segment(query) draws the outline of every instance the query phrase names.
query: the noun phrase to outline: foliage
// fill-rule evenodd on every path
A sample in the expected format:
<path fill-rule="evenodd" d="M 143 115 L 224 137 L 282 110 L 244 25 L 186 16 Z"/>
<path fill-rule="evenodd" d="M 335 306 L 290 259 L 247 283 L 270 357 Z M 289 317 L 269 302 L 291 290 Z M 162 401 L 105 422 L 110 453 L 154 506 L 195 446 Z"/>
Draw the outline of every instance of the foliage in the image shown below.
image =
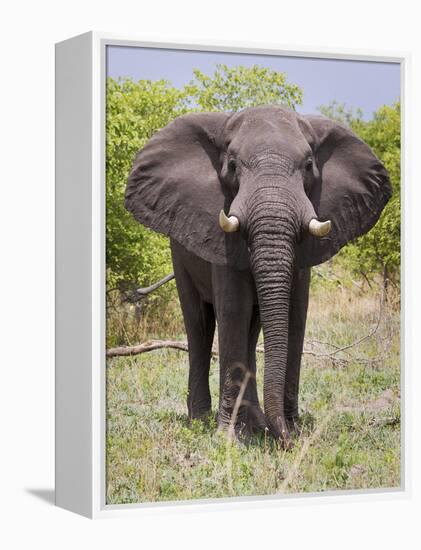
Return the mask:
<path fill-rule="evenodd" d="M 351 108 L 346 108 L 345 104 L 340 103 L 336 100 L 332 100 L 328 105 L 322 105 L 318 107 L 319 111 L 325 116 L 340 123 L 350 127 L 357 121 L 361 121 L 363 116 L 363 112 L 359 108 L 355 110 Z"/>
<path fill-rule="evenodd" d="M 400 111 L 400 102 L 395 103 L 391 106 L 383 106 L 375 113 L 371 121 L 363 121 L 361 110 L 356 114 L 335 102 L 319 109 L 324 115 L 347 125 L 363 140 L 368 144 L 385 165 L 389 173 L 393 189 L 393 195 L 383 212 L 380 219 L 372 230 L 344 248 L 339 257 L 345 261 L 353 271 L 368 276 L 381 272 L 385 278 L 399 279 L 400 265 Z"/>
<path fill-rule="evenodd" d="M 238 111 L 243 108 L 268 104 L 283 104 L 293 108 L 298 104 L 302 104 L 302 90 L 296 85 L 288 83 L 286 74 L 278 72 L 262 66 L 254 65 L 252 67 L 238 66 L 231 68 L 223 64 L 218 64 L 212 76 L 206 75 L 197 69 L 193 71 L 194 79 L 185 88 L 188 95 L 188 101 L 192 107 L 196 106 L 200 111 Z"/>
<path fill-rule="evenodd" d="M 133 219 L 124 206 L 124 194 L 128 175 L 137 152 L 153 134 L 183 112 L 182 103 L 185 94 L 165 81 L 154 81 L 142 80 L 136 83 L 130 80 L 116 81 L 110 78 L 107 83 L 106 154 L 106 203 L 107 207 L 106 236 L 107 287 L 123 289 L 126 285 L 135 284 L 147 285 L 172 271 L 170 254 L 166 238 L 147 229 Z"/>

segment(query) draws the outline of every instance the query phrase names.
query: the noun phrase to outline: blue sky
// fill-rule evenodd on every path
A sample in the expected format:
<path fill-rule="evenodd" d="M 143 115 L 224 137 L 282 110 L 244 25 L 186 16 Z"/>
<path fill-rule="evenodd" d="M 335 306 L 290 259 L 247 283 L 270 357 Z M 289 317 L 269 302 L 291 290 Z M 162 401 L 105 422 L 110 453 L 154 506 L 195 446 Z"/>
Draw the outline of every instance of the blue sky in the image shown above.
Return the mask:
<path fill-rule="evenodd" d="M 136 80 L 144 79 L 157 80 L 162 78 L 168 80 L 175 86 L 180 88 L 191 80 L 193 68 L 198 68 L 210 76 L 219 62 L 229 66 L 258 64 L 287 74 L 287 80 L 300 86 L 304 91 L 303 104 L 296 109 L 303 113 L 316 113 L 318 105 L 325 105 L 336 99 L 339 103 L 345 103 L 348 108 L 362 108 L 364 119 L 370 119 L 374 111 L 384 104 L 391 104 L 400 98 L 400 67 L 398 63 L 387 63 L 278 56 L 195 51 L 132 47 L 107 46 L 107 74 L 113 78 L 130 77 Z"/>

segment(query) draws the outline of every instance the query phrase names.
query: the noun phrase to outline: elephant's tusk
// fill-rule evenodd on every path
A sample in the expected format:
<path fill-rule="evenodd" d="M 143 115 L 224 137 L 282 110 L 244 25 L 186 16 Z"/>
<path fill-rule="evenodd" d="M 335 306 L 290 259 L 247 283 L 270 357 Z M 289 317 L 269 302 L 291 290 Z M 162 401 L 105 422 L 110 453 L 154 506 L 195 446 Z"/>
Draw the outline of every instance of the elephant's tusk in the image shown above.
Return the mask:
<path fill-rule="evenodd" d="M 324 222 L 320 222 L 316 219 L 312 219 L 309 224 L 309 225 L 308 229 L 311 235 L 318 237 L 322 237 L 326 235 L 330 232 L 331 228 L 331 222 L 332 221 L 328 220 Z"/>
<path fill-rule="evenodd" d="M 231 232 L 235 232 L 239 230 L 239 221 L 237 217 L 233 216 L 227 217 L 223 209 L 220 211 L 219 222 L 220 226 L 224 232 L 230 233 Z"/>

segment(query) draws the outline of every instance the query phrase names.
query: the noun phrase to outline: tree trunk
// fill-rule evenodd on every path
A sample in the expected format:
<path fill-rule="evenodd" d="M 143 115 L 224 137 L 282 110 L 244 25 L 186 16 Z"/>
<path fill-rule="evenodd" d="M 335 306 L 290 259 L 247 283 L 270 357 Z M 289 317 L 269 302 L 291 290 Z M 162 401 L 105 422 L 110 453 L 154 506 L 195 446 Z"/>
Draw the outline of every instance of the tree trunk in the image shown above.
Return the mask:
<path fill-rule="evenodd" d="M 389 284 L 389 272 L 387 263 L 385 263 L 383 267 L 383 283 L 384 297 L 384 301 L 387 302 L 387 296 Z"/>

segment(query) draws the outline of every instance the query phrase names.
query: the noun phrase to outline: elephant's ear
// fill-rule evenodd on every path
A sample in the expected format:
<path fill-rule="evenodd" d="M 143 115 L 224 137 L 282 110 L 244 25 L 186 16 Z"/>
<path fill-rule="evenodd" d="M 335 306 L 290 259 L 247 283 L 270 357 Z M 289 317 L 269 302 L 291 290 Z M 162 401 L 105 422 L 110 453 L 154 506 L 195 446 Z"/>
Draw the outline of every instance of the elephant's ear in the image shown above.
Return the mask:
<path fill-rule="evenodd" d="M 317 165 L 318 173 L 310 194 L 310 198 L 320 221 L 331 220 L 332 226 L 330 233 L 321 239 L 306 233 L 298 248 L 298 262 L 300 266 L 313 266 L 326 261 L 348 242 L 369 231 L 377 221 L 392 192 L 391 186 L 387 171 L 371 150 L 368 145 L 361 140 L 348 128 L 323 116 L 306 116 L 303 130 L 312 146 Z"/>
<path fill-rule="evenodd" d="M 219 227 L 219 211 L 225 207 L 228 212 L 229 200 L 225 195 L 219 177 L 220 149 L 217 139 L 230 115 L 226 113 L 197 113 L 181 116 L 153 136 L 143 149 L 138 153 L 128 180 L 125 197 L 125 206 L 139 222 L 156 231 L 167 235 L 204 260 L 221 265 L 232 265 L 244 269 L 247 263 L 247 248 L 245 242 L 238 233 L 227 234 Z"/>

